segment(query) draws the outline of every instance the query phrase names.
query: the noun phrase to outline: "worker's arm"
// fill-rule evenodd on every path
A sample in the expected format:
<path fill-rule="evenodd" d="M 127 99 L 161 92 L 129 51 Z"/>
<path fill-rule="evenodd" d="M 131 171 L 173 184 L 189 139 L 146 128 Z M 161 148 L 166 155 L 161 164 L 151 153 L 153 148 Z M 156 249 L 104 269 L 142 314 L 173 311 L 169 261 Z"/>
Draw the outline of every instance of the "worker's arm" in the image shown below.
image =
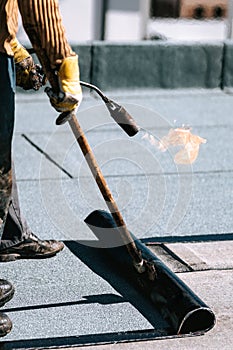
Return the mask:
<path fill-rule="evenodd" d="M 13 0 L 0 0 L 0 52 L 8 54 L 9 56 L 13 56 L 12 48 L 11 47 L 11 43 L 10 45 L 12 39 L 15 38 L 18 27 L 18 6 L 17 1 Z"/>
<path fill-rule="evenodd" d="M 32 58 L 28 52 L 19 43 L 16 38 L 16 34 L 18 26 L 18 4 L 16 0 L 0 0 L 0 52 L 6 53 L 10 56 L 14 56 L 14 60 L 16 65 L 16 85 L 21 87 L 27 90 L 31 89 L 38 90 L 42 85 L 42 75 L 41 68 L 37 65 L 35 65 Z"/>
<path fill-rule="evenodd" d="M 82 92 L 79 80 L 79 71 L 78 58 L 71 48 L 66 38 L 57 0 L 18 0 L 19 8 L 22 18 L 25 30 L 42 65 L 47 77 L 53 88 L 53 90 L 48 91 L 51 104 L 59 111 L 68 111 L 73 110 L 78 107 L 81 102 L 82 96 Z M 55 71 L 57 74 L 57 87 L 54 83 Z"/>

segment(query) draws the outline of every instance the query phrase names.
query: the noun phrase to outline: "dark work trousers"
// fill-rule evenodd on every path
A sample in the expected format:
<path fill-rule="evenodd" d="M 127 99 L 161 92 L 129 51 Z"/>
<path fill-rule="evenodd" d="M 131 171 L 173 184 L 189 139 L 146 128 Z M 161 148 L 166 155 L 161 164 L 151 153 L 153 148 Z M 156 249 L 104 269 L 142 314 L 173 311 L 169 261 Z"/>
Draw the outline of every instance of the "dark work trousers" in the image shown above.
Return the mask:
<path fill-rule="evenodd" d="M 12 141 L 15 113 L 15 71 L 13 58 L 0 52 L 0 241 L 0 250 L 8 248 L 22 242 L 27 237 L 30 232 L 30 230 L 25 220 L 22 216 L 20 211 L 18 197 L 17 189 L 11 155 L 12 149 Z"/>

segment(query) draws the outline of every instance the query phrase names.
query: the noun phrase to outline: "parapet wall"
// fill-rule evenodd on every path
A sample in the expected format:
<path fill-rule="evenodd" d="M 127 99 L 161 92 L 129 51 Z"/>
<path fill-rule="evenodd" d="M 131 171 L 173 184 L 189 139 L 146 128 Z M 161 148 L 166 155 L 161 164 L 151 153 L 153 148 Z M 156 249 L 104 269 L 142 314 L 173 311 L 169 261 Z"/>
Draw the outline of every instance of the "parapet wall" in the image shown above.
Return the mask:
<path fill-rule="evenodd" d="M 197 43 L 191 42 L 147 41 L 131 43 L 118 43 L 94 42 L 89 45 L 81 44 L 72 48 L 79 54 L 81 74 L 81 79 L 95 84 L 104 89 L 139 88 L 177 89 L 178 88 L 233 88 L 233 41 Z"/>

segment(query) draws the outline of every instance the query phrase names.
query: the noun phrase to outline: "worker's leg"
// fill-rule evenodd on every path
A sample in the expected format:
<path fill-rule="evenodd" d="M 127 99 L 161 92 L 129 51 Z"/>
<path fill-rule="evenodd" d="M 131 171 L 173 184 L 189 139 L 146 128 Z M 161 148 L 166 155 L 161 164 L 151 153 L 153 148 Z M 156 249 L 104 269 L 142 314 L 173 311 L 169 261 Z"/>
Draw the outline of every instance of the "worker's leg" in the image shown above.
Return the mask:
<path fill-rule="evenodd" d="M 64 248 L 63 243 L 53 240 L 43 241 L 33 234 L 21 214 L 19 206 L 17 190 L 15 178 L 12 168 L 11 154 L 15 107 L 15 93 L 14 82 L 15 82 L 13 58 L 4 54 L 0 54 L 0 240 L 0 261 L 10 261 L 22 258 L 44 258 L 53 256 Z"/>
<path fill-rule="evenodd" d="M 14 74 L 14 65 L 13 58 L 8 56 L 5 54 L 0 53 L 0 239 L 3 233 L 7 214 L 11 196 L 12 184 L 11 155 L 12 139 L 14 123 L 15 103 L 14 101 L 15 97 L 15 88 L 14 83 L 15 79 Z"/>
<path fill-rule="evenodd" d="M 25 219 L 22 215 L 19 204 L 17 187 L 16 182 L 14 168 L 13 166 L 12 173 L 12 192 L 9 207 L 8 214 L 6 220 L 4 229 L 0 245 L 0 249 L 3 249 L 11 247 L 19 243 L 24 241 L 31 233 L 31 231 Z"/>

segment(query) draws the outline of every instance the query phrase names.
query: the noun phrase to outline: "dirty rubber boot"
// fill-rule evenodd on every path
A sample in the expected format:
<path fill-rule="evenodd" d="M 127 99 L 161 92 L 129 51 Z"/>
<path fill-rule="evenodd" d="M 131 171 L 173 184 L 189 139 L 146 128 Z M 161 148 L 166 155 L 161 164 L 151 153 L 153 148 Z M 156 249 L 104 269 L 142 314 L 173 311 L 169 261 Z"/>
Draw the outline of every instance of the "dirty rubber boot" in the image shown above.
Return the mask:
<path fill-rule="evenodd" d="M 38 259 L 49 258 L 54 256 L 64 248 L 64 243 L 54 240 L 40 240 L 37 236 L 30 232 L 30 235 L 17 245 L 5 249 L 0 251 L 0 262 L 5 262 L 14 261 L 20 259 Z"/>
<path fill-rule="evenodd" d="M 15 292 L 13 285 L 9 282 L 3 279 L 0 279 L 0 307 L 4 306 L 4 304 L 11 300 L 14 294 L 14 290 Z"/>
<path fill-rule="evenodd" d="M 9 282 L 3 279 L 0 279 L 0 307 L 4 305 L 6 302 L 10 301 L 14 294 L 14 289 L 13 285 Z M 8 316 L 5 314 L 0 312 L 0 337 L 4 337 L 5 336 L 11 331 L 12 327 L 12 323 Z"/>
<path fill-rule="evenodd" d="M 4 337 L 5 336 L 11 331 L 12 327 L 12 323 L 10 319 L 6 314 L 2 313 L 0 313 L 0 337 Z"/>

